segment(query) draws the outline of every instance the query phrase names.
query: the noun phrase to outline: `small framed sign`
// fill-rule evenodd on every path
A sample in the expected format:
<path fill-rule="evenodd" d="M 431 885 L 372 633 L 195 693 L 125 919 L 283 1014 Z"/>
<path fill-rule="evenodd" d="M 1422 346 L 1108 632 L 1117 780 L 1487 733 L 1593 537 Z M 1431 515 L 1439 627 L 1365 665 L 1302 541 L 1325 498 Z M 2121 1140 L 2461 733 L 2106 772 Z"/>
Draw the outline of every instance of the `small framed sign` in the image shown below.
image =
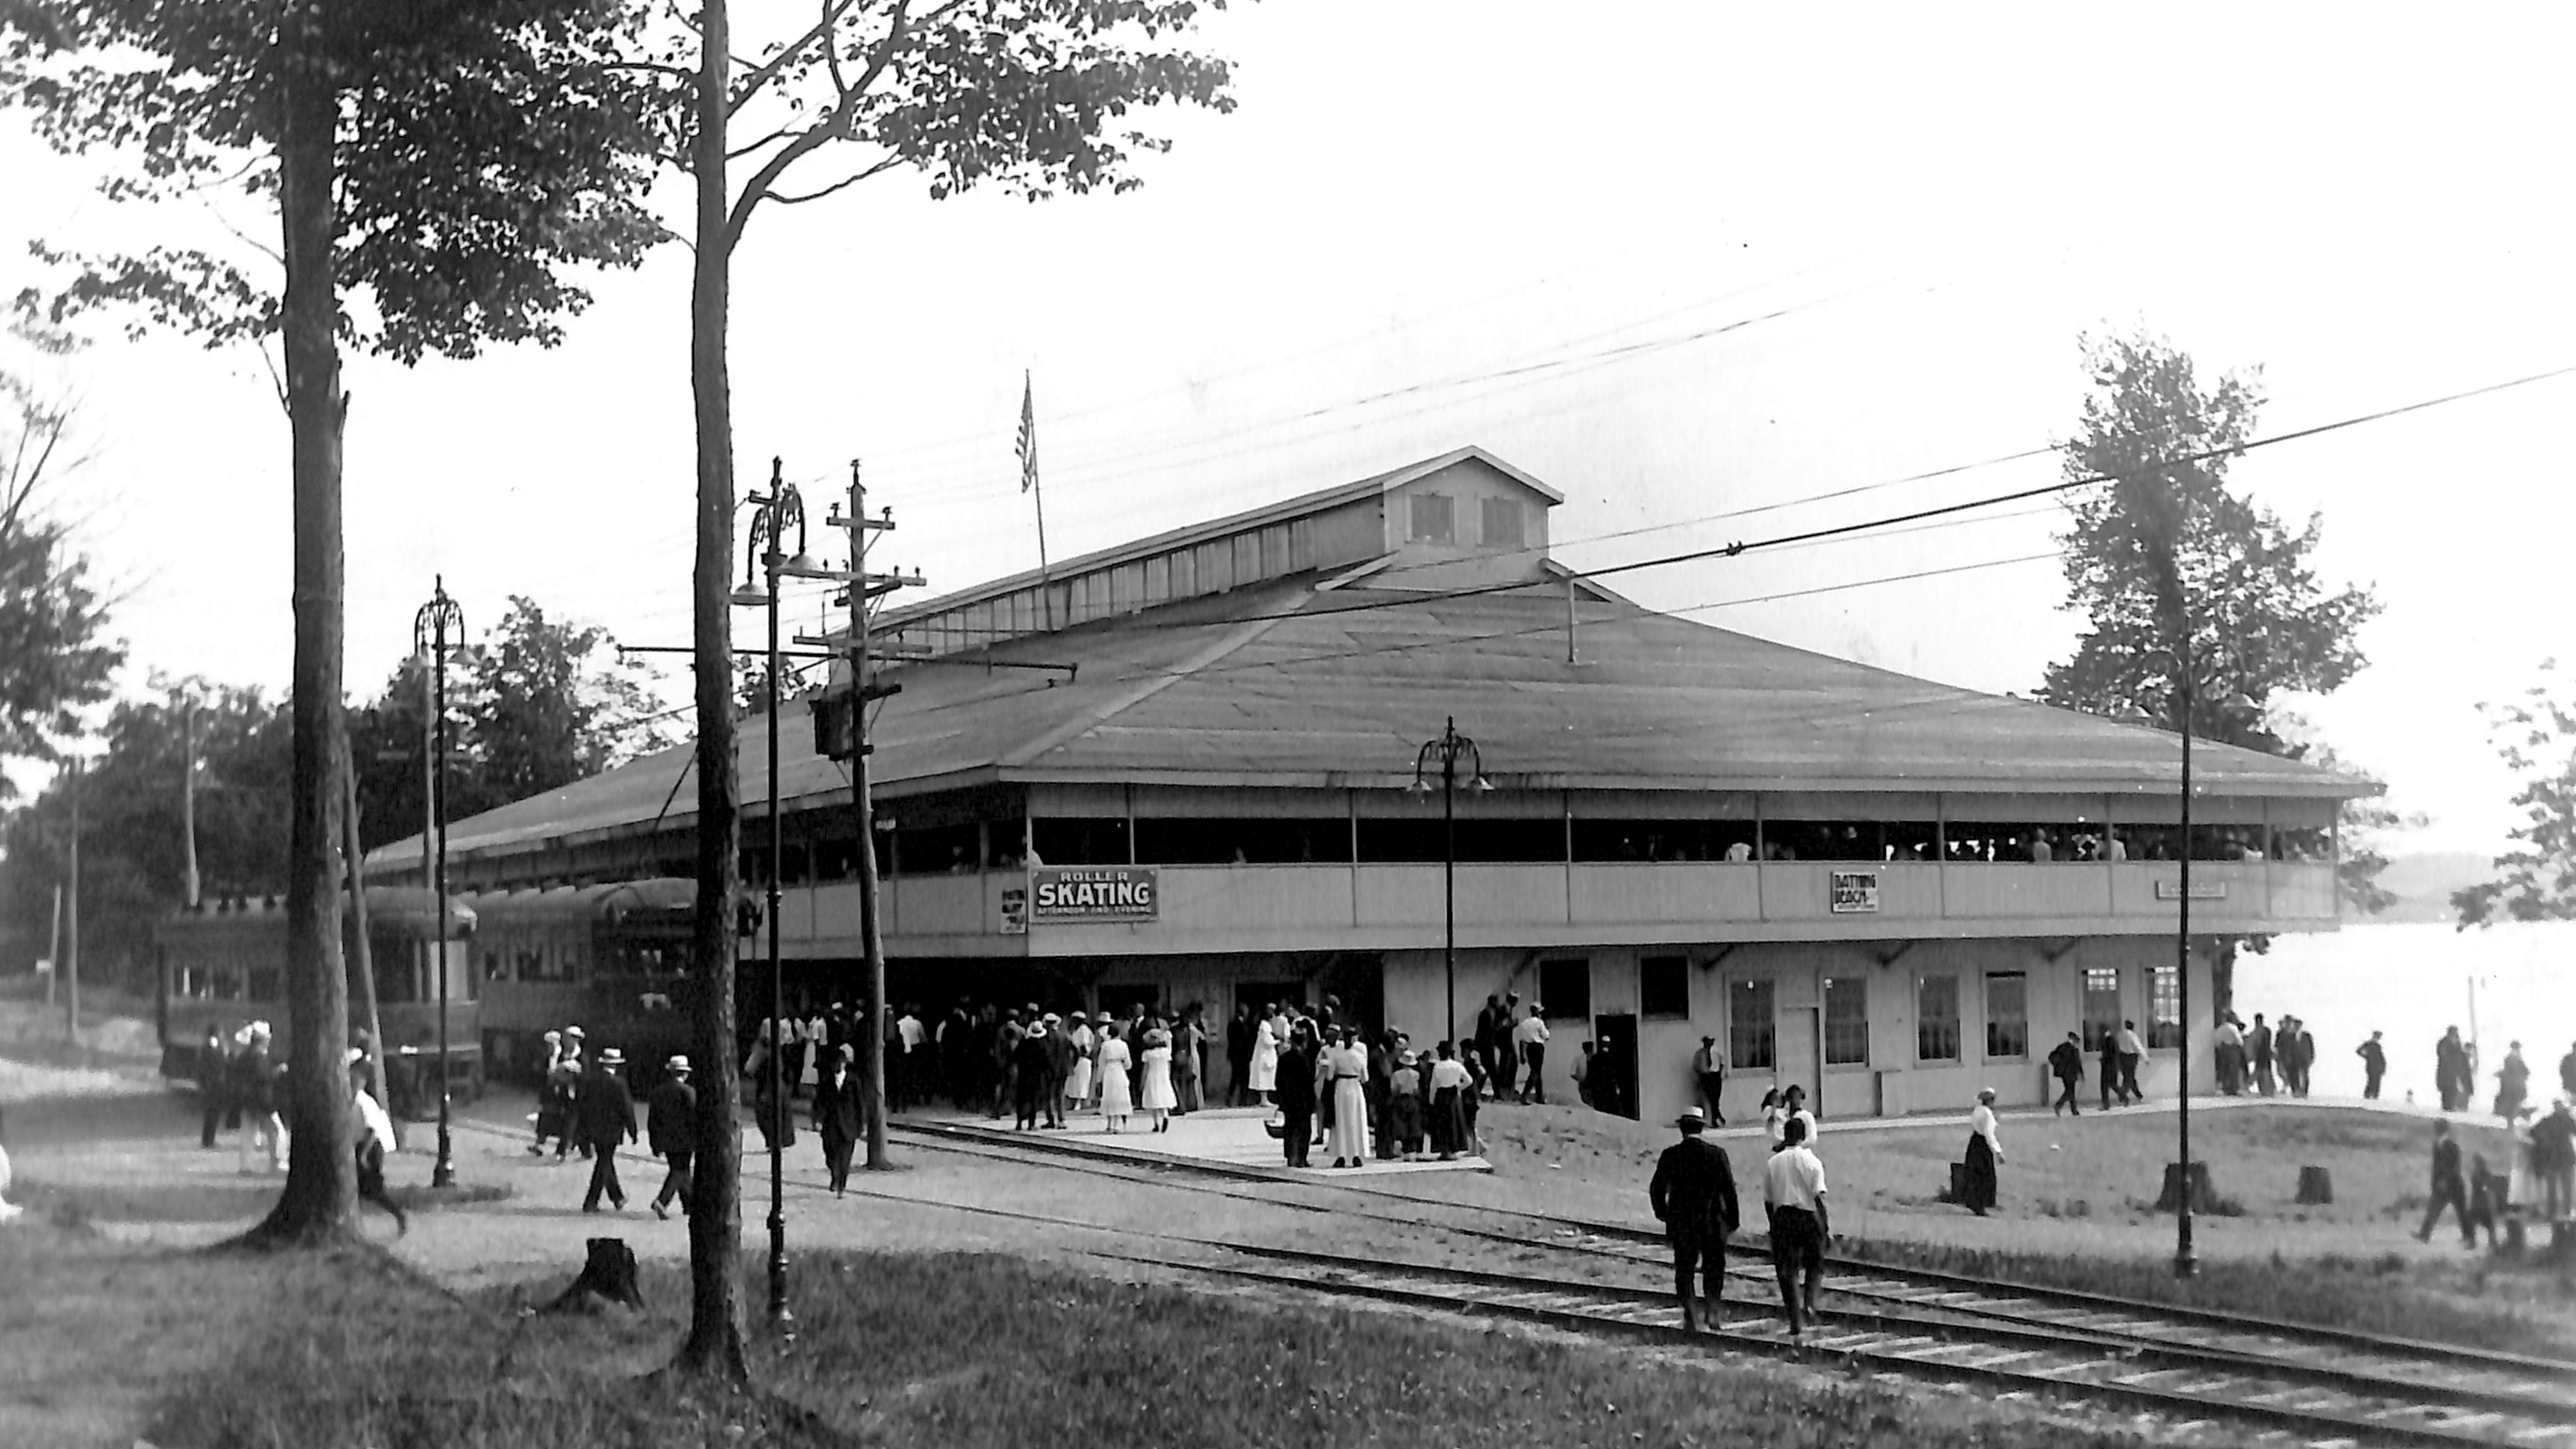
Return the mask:
<path fill-rule="evenodd" d="M 1830 895 L 1829 908 L 1832 914 L 1878 913 L 1879 909 L 1879 873 L 1874 871 L 1833 871 L 1830 876 L 1829 891 Z"/>

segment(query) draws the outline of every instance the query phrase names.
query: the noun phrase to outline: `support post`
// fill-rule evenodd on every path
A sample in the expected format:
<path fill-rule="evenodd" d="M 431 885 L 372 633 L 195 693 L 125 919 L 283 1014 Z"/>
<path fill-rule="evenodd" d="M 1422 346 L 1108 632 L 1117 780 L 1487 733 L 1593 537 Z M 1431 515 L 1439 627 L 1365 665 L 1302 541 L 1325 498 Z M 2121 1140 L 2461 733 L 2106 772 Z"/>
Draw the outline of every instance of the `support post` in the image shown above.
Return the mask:
<path fill-rule="evenodd" d="M 2191 834 L 2191 775 L 2195 668 L 2186 616 L 2181 645 L 2181 781 L 2179 870 L 2180 882 L 2177 944 L 2180 1083 L 2177 1098 L 2178 1148 L 2186 1183 L 2191 1171 L 2189 1120 L 2191 1011 L 2190 1006 Z M 2187 1190 L 2177 1194 L 2177 1243 L 2173 1269 L 2176 1278 L 2188 1278 L 2196 1275 L 2192 1194 Z"/>
<path fill-rule="evenodd" d="M 68 1039 L 77 1046 L 79 1038 L 80 861 L 82 762 L 76 758 L 71 763 L 71 831 L 67 861 L 68 905 L 65 959 L 61 967 L 66 989 Z"/>

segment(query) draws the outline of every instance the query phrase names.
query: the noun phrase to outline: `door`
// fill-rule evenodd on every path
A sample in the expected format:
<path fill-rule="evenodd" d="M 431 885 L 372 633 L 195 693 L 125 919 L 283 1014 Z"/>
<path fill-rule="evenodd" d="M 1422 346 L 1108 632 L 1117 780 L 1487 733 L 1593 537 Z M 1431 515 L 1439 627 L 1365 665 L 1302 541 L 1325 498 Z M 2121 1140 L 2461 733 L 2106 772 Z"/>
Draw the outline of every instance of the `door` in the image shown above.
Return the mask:
<path fill-rule="evenodd" d="M 1595 1109 L 1632 1119 L 1638 1116 L 1638 1076 L 1637 1065 L 1638 1019 L 1634 1014 L 1598 1015 L 1593 1022 L 1594 1060 L 1589 1070 Z"/>
<path fill-rule="evenodd" d="M 1812 1007 L 1786 1007 L 1779 1011 L 1778 1064 L 1778 1082 L 1783 1092 L 1792 1084 L 1805 1087 L 1807 1107 L 1821 1120 L 1823 1113 L 1821 1089 L 1820 1029 L 1818 1008 Z"/>

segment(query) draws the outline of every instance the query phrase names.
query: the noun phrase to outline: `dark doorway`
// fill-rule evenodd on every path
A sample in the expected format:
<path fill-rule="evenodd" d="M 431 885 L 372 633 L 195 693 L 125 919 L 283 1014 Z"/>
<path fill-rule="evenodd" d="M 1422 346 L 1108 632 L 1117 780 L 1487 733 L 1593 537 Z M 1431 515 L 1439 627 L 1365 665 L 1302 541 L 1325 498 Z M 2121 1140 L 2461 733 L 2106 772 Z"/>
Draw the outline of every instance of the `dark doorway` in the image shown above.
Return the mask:
<path fill-rule="evenodd" d="M 1345 955 L 1335 958 L 1318 976 L 1319 997 L 1328 995 L 1338 1002 L 1337 1021 L 1373 1034 L 1384 1027 L 1382 958 L 1373 953 Z"/>
<path fill-rule="evenodd" d="M 1638 1018 L 1632 1014 L 1595 1016 L 1593 1025 L 1594 1059 L 1588 1073 L 1595 1109 L 1636 1120 L 1638 1114 L 1638 1071 L 1637 1066 Z"/>

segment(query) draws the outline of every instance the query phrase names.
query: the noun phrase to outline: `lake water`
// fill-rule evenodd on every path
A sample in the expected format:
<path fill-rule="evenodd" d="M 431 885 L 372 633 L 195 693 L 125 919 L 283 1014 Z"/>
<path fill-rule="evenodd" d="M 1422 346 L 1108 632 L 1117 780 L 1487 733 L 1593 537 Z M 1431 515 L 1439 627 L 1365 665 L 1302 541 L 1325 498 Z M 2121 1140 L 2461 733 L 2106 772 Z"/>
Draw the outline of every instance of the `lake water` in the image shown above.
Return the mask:
<path fill-rule="evenodd" d="M 2305 1021 L 2318 1046 L 2312 1090 L 2319 1096 L 2359 1096 L 2364 1073 L 2354 1049 L 2378 1029 L 2390 1064 L 2383 1097 L 2434 1103 L 2434 1044 L 2448 1025 L 2480 1040 L 2476 1108 L 2488 1111 L 2508 1042 L 2519 1039 L 2532 1073 L 2531 1094 L 2543 1106 L 2558 1090 L 2558 1063 L 2576 1041 L 2576 922 L 2516 923 L 2463 932 L 2444 924 L 2354 924 L 2332 934 L 2276 936 L 2267 955 L 2241 955 L 2236 968 L 2234 1009 L 2249 1025 L 2258 1010 L 2275 1023 L 2285 1011 Z"/>

